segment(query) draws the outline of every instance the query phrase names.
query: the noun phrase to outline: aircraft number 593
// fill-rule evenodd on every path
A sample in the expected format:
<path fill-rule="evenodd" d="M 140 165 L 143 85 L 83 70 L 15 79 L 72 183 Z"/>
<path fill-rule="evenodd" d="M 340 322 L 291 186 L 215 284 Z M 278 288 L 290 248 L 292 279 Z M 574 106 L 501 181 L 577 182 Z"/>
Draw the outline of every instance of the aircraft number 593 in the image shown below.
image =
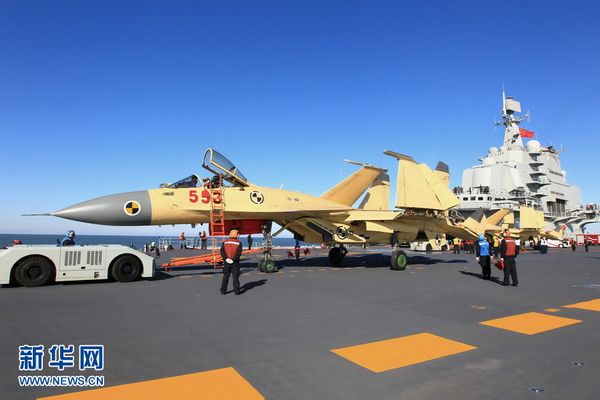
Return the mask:
<path fill-rule="evenodd" d="M 192 203 L 197 203 L 200 198 L 202 203 L 207 204 L 210 202 L 211 192 L 205 188 L 200 195 L 199 195 L 197 190 L 189 190 L 189 201 Z M 222 202 L 222 196 L 220 192 L 213 192 L 212 195 L 214 203 L 219 204 Z"/>

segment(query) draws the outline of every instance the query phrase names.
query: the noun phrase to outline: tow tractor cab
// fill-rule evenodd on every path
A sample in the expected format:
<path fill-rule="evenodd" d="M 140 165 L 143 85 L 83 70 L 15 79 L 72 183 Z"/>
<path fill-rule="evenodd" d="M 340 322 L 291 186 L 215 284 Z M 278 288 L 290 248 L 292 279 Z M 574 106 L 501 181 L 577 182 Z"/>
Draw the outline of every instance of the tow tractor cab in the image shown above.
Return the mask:
<path fill-rule="evenodd" d="M 121 282 L 128 282 L 136 280 L 142 277 L 153 277 L 155 259 L 134 249 L 120 245 L 83 245 L 59 247 L 55 245 L 18 245 L 0 251 L 0 284 L 9 284 L 14 283 L 24 286 L 40 286 L 53 282 L 114 279 Z"/>

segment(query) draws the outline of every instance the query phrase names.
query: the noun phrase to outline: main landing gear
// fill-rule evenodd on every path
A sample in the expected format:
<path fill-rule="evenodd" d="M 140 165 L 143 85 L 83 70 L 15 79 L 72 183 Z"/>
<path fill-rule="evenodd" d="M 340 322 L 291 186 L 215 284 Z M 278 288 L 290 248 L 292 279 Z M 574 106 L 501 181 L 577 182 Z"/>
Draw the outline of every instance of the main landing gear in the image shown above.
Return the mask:
<path fill-rule="evenodd" d="M 339 247 L 335 246 L 330 249 L 328 257 L 329 261 L 332 266 L 336 267 L 341 265 L 344 258 L 348 251 L 343 246 Z"/>
<path fill-rule="evenodd" d="M 406 253 L 398 248 L 394 248 L 391 258 L 391 264 L 390 268 L 393 270 L 405 270 L 408 263 L 408 259 Z"/>

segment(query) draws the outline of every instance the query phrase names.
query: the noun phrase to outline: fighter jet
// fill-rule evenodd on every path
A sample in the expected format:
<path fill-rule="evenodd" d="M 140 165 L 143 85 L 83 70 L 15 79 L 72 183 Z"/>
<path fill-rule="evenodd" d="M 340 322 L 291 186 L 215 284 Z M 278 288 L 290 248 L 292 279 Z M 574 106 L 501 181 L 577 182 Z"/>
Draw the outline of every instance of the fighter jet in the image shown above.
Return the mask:
<path fill-rule="evenodd" d="M 335 245 L 354 244 L 388 244 L 394 246 L 391 261 L 391 269 L 405 270 L 408 260 L 405 253 L 396 247 L 398 243 L 412 241 L 419 236 L 447 232 L 454 236 L 470 238 L 474 235 L 450 217 L 448 211 L 460 202 L 448 187 L 448 167 L 441 162 L 433 172 L 426 164 L 418 164 L 410 157 L 387 150 L 383 152 L 398 161 L 397 187 L 394 208 L 389 210 L 390 181 L 387 170 L 370 164 L 348 161 L 362 167 L 319 197 L 303 193 L 259 186 L 249 182 L 235 164 L 214 149 L 207 149 L 202 166 L 214 176 L 201 182 L 196 174 L 171 184 L 164 184 L 155 189 L 116 194 L 85 201 L 46 215 L 50 215 L 88 223 L 108 225 L 125 225 L 210 224 L 211 234 L 215 234 L 216 225 L 223 225 L 216 231 L 225 231 L 236 227 L 242 234 L 263 233 L 272 221 L 283 227 L 275 235 L 285 230 L 292 232 L 297 240 L 313 243 L 323 243 L 332 246 L 329 258 L 333 265 L 341 263 L 344 253 Z M 214 220 L 215 209 L 223 220 Z M 364 195 L 358 207 L 352 207 Z M 270 271 L 274 263 L 264 270 Z"/>
<path fill-rule="evenodd" d="M 506 208 L 499 209 L 487 217 L 482 209 L 477 211 L 474 214 L 461 224 L 465 229 L 476 234 L 483 234 L 490 236 L 499 235 L 507 229 L 513 237 L 518 238 L 523 242 L 532 240 L 537 241 L 542 237 L 560 240 L 562 238 L 563 230 L 553 231 L 547 231 L 544 229 L 546 225 L 544 219 L 543 211 L 539 211 L 527 206 L 520 206 L 518 210 L 513 210 Z"/>

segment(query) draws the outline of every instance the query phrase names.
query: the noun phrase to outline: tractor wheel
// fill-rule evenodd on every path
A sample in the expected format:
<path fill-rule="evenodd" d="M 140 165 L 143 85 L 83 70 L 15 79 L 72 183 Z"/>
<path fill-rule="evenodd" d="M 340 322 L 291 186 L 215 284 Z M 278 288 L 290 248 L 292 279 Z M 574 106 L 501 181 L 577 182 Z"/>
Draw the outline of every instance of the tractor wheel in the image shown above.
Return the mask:
<path fill-rule="evenodd" d="M 23 286 L 30 287 L 42 286 L 50 282 L 54 273 L 54 265 L 47 258 L 39 256 L 35 256 L 25 260 L 16 267 L 15 274 L 15 279 L 17 283 Z"/>
<path fill-rule="evenodd" d="M 141 274 L 142 270 L 142 265 L 139 259 L 132 255 L 123 255 L 116 259 L 113 264 L 111 269 L 112 275 L 117 281 L 122 282 L 130 282 L 135 280 L 139 278 Z"/>

